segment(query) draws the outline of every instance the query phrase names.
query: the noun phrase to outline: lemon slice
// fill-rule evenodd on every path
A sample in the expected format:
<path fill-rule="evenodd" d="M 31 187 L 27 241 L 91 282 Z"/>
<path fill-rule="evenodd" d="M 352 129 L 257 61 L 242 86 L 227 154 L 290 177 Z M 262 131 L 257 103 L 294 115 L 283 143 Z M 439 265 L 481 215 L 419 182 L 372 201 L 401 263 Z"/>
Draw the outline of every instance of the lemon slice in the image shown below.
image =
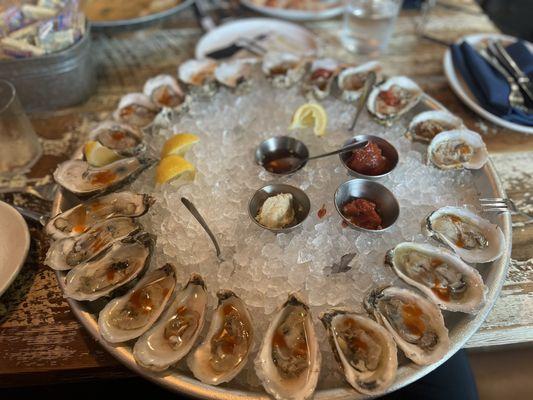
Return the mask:
<path fill-rule="evenodd" d="M 156 169 L 156 184 L 162 184 L 167 182 L 170 180 L 174 180 L 181 179 L 185 181 L 193 181 L 195 174 L 195 167 L 181 156 L 173 154 L 165 157 L 160 161 Z"/>
<path fill-rule="evenodd" d="M 302 128 L 308 128 L 312 127 L 316 136 L 324 136 L 326 132 L 327 122 L 328 121 L 327 114 L 323 107 L 319 104 L 315 103 L 306 103 L 298 108 L 294 114 L 289 128 L 290 130 Z"/>
<path fill-rule="evenodd" d="M 91 166 L 100 167 L 107 165 L 122 158 L 117 152 L 106 147 L 102 145 L 96 141 L 90 141 L 85 144 L 84 149 L 84 154 L 87 161 Z"/>
<path fill-rule="evenodd" d="M 176 155 L 182 156 L 195 144 L 199 141 L 198 136 L 190 133 L 178 133 L 166 141 L 161 152 L 161 157 L 163 158 L 171 154 Z"/>

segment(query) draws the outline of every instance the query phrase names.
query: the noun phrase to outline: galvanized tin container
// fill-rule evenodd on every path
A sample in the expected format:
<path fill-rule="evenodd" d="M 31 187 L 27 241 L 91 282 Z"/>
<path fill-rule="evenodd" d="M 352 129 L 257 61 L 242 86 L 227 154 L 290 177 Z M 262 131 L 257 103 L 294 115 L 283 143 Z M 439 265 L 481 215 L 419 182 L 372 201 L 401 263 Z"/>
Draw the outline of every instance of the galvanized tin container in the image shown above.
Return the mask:
<path fill-rule="evenodd" d="M 93 61 L 90 53 L 91 41 L 90 25 L 88 23 L 84 37 L 72 46 L 62 51 L 43 56 L 24 59 L 6 60 L 0 61 L 0 78 L 8 80 L 15 86 L 22 104 L 26 111 L 38 111 L 51 110 L 75 105 L 83 102 L 88 99 L 95 87 L 95 71 Z"/>

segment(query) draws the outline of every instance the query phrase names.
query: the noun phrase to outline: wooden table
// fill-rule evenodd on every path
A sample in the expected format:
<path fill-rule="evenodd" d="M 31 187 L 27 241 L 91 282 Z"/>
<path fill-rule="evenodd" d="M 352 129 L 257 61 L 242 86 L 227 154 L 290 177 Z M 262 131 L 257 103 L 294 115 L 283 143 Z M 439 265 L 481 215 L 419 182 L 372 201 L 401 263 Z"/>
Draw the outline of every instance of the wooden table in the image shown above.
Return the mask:
<path fill-rule="evenodd" d="M 0 299 L 0 387 L 57 382 L 102 377 L 128 376 L 128 371 L 108 355 L 83 329 L 74 317 L 62 296 L 53 272 L 38 261 L 43 248 L 39 229 L 35 226 L 32 230 L 33 243 L 31 255 L 21 274 L 11 288 Z M 42 176 L 52 171 L 57 163 L 69 157 L 84 139 L 79 133 L 88 119 L 96 118 L 114 108 L 120 96 L 128 92 L 138 91 L 146 79 L 160 72 L 175 73 L 176 67 L 181 61 L 192 56 L 195 42 L 201 35 L 190 15 L 175 20 L 160 30 L 153 29 L 110 39 L 102 38 L 95 40 L 93 53 L 98 63 L 98 85 L 92 98 L 83 106 L 35 116 L 32 121 L 45 146 L 45 155 L 32 171 L 33 176 Z M 469 127 L 482 133 L 508 193 L 524 211 L 533 213 L 533 137 L 501 129 L 479 118 L 465 107 L 450 90 L 442 70 L 443 47 L 420 39 L 413 33 L 417 11 L 401 13 L 388 55 L 383 57 L 384 69 L 391 74 L 403 74 L 411 76 L 430 94 L 463 119 Z M 523 225 L 516 218 L 513 233 L 513 250 L 510 271 L 499 300 L 483 326 L 467 343 L 467 347 L 483 347 L 533 341 L 533 225 Z M 464 34 L 496 31 L 486 16 L 437 8 L 430 18 L 430 35 L 453 41 Z M 321 40 L 325 54 L 351 61 L 364 61 L 343 51 L 338 42 L 340 19 L 308 25 Z M 479 11 L 473 0 L 459 1 L 464 6 Z"/>

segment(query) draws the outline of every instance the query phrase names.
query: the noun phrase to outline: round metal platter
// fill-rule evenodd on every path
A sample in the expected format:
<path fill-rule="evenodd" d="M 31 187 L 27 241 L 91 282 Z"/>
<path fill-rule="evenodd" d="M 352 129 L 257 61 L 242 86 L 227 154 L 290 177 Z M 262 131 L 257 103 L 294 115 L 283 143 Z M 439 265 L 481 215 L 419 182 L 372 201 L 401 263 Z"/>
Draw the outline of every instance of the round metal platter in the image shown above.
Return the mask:
<path fill-rule="evenodd" d="M 185 0 L 176 6 L 160 12 L 135 18 L 122 20 L 100 21 L 91 21 L 91 24 L 93 32 L 112 33 L 145 28 L 163 21 L 177 14 L 192 5 L 196 0 Z"/>
<path fill-rule="evenodd" d="M 505 253 L 499 259 L 478 269 L 487 287 L 487 300 L 485 306 L 475 315 L 462 314 L 443 311 L 451 342 L 451 346 L 447 354 L 436 363 L 421 367 L 411 363 L 399 367 L 395 383 L 388 389 L 389 393 L 413 382 L 432 371 L 458 351 L 479 328 L 492 308 L 498 297 L 506 276 L 509 264 L 512 240 L 511 216 L 507 213 L 499 216 L 493 216 L 490 220 L 502 228 L 506 241 Z M 128 368 L 149 380 L 170 390 L 196 397 L 210 399 L 267 399 L 271 398 L 263 391 L 257 392 L 226 384 L 222 386 L 211 386 L 196 380 L 191 373 L 185 373 L 172 369 L 162 373 L 152 372 L 137 365 L 133 357 L 131 345 L 125 344 L 114 345 L 102 340 L 98 328 L 97 320 L 99 309 L 94 304 L 81 302 L 67 298 L 68 303 L 78 320 L 101 345 L 113 356 Z M 482 169 L 474 171 L 475 185 L 480 197 L 507 197 L 491 161 L 489 161 Z M 368 398 L 345 384 L 341 388 L 318 390 L 314 393 L 314 399 L 350 400 Z M 69 208 L 76 204 L 75 196 L 59 191 L 53 205 L 53 215 Z M 434 109 L 446 109 L 438 102 L 425 94 L 421 103 L 415 108 L 416 112 Z M 64 289 L 64 278 L 67 271 L 58 271 L 57 276 L 60 286 Z"/>
<path fill-rule="evenodd" d="M 240 0 L 241 4 L 250 9 L 256 12 L 273 17 L 296 21 L 314 21 L 334 18 L 342 14 L 344 9 L 341 2 L 338 7 L 333 7 L 318 11 L 309 11 L 293 9 L 289 9 L 274 7 L 268 7 L 256 5 L 253 1 L 247 0 Z"/>

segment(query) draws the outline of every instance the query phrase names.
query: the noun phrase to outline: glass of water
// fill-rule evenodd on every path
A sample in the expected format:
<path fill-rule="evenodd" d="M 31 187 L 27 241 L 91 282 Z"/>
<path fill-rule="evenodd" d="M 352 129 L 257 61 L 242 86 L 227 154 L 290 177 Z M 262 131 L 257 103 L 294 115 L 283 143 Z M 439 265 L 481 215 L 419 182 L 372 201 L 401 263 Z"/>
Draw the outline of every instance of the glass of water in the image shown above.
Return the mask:
<path fill-rule="evenodd" d="M 7 177 L 28 172 L 29 170 L 41 156 L 42 150 L 39 140 L 28 118 L 23 109 L 16 93 L 15 87 L 8 81 L 0 79 L 0 177 Z"/>
<path fill-rule="evenodd" d="M 341 34 L 341 41 L 344 47 L 349 51 L 361 54 L 377 54 L 385 52 L 388 46 L 389 39 L 394 28 L 395 22 L 402 4 L 403 0 L 345 0 L 345 8 L 343 26 Z"/>

